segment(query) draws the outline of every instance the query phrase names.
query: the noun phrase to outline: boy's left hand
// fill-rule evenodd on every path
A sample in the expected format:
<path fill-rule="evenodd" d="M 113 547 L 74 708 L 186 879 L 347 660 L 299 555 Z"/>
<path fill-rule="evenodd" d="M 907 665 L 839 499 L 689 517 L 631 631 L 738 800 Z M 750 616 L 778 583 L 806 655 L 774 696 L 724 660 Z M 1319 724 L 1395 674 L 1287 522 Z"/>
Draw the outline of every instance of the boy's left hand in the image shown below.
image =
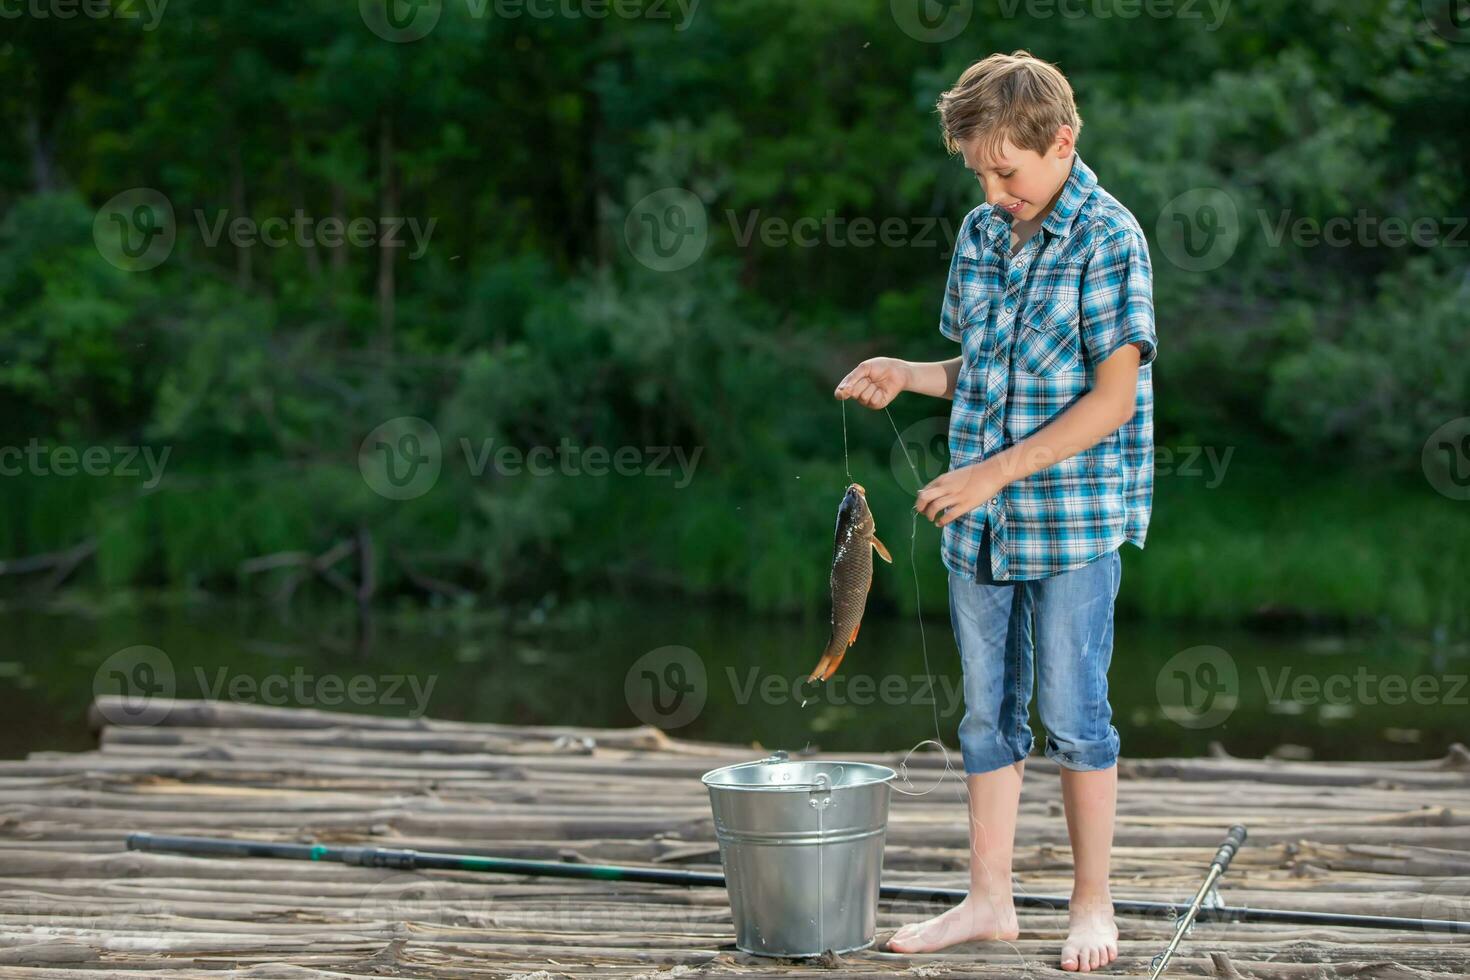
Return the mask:
<path fill-rule="evenodd" d="M 960 517 L 983 506 L 1003 490 L 1007 483 L 992 460 L 986 460 L 946 472 L 921 489 L 916 500 L 915 509 L 927 519 L 942 528 Z"/>

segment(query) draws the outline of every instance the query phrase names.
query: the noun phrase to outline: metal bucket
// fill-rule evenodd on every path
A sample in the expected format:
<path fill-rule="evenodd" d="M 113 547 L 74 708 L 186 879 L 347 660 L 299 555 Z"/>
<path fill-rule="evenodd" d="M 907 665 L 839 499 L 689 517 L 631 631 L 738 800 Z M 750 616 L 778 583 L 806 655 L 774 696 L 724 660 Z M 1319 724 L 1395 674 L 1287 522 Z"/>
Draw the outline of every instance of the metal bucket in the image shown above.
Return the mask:
<path fill-rule="evenodd" d="M 830 761 L 790 762 L 783 751 L 768 759 L 716 769 L 705 774 L 735 928 L 737 948 L 750 954 L 793 957 L 819 955 L 829 949 L 841 953 L 869 947 L 874 940 L 890 792 L 895 770 L 876 764 Z"/>

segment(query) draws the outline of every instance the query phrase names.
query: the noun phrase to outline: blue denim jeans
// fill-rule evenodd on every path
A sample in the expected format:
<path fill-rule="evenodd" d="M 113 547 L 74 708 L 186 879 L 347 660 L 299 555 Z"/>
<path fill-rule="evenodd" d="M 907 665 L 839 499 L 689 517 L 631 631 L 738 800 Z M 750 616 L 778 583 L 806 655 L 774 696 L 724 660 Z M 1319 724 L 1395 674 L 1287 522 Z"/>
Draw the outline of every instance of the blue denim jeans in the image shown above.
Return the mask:
<path fill-rule="evenodd" d="M 1039 711 L 1047 733 L 1043 753 L 1063 767 L 1078 770 L 1102 770 L 1116 764 L 1120 743 L 1108 698 L 1107 673 L 1112 655 L 1114 601 L 1120 584 L 1121 558 L 1116 548 L 1081 567 L 1038 580 L 996 583 L 989 576 L 989 527 L 984 530 L 979 561 L 980 581 L 949 574 L 951 621 L 962 662 L 965 713 L 959 727 L 959 739 L 966 773 L 983 773 L 1009 765 L 1029 755 L 1033 741 L 1027 718 L 1035 680 Z"/>

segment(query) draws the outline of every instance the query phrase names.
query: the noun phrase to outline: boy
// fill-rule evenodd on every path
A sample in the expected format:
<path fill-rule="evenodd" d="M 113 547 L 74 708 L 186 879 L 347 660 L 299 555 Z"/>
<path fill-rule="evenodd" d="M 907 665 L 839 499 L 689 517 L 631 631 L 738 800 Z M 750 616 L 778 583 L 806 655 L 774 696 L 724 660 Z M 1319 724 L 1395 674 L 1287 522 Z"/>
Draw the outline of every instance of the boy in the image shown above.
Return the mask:
<path fill-rule="evenodd" d="M 915 509 L 941 527 L 953 630 L 962 661 L 966 711 L 958 730 L 969 795 L 971 872 L 967 900 L 938 917 L 904 926 L 888 942 L 894 952 L 928 952 L 966 941 L 1016 938 L 1018 927 L 1011 891 L 1012 849 L 1024 764 L 1033 742 L 1027 719 L 1035 667 L 1045 755 L 1057 763 L 1074 863 L 1069 932 L 1059 959 L 1062 969 L 1085 972 L 1105 966 L 1118 956 L 1108 877 L 1116 797 L 1118 739 L 1106 693 L 1122 542 L 1143 546 L 1152 501 L 1152 364 L 1156 348 L 1150 263 L 1145 239 L 1133 215 L 1101 187 L 1074 147 L 1081 126 L 1070 85 L 1058 69 L 1019 50 L 972 64 L 938 103 L 945 143 L 977 177 L 987 200 L 968 215 L 957 236 L 940 323 L 941 334 L 961 345 L 960 357 L 919 364 L 881 357 L 864 361 L 846 376 L 834 393 L 878 410 L 904 390 L 953 400 L 949 430 L 950 470 L 920 490 Z"/>

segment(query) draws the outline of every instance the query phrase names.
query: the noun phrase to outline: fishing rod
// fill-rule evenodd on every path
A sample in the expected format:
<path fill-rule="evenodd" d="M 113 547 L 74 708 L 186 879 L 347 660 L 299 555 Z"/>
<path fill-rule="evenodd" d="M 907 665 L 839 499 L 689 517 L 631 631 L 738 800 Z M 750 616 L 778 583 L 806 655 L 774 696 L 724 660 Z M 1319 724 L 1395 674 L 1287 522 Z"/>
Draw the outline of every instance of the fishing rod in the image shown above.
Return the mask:
<path fill-rule="evenodd" d="M 534 876 L 725 888 L 726 880 L 722 873 L 532 860 L 378 847 L 283 843 L 243 839 L 161 835 L 137 831 L 126 836 L 128 850 L 242 858 L 273 858 L 336 862 L 356 866 L 414 870 L 427 869 L 473 871 Z M 1204 904 L 1194 913 L 1197 921 L 1243 921 L 1378 928 L 1410 928 L 1439 932 L 1470 933 L 1470 922 L 1325 913 Z M 878 892 L 881 899 L 922 902 L 939 901 L 956 904 L 968 896 L 966 889 L 883 885 Z M 1178 917 L 1180 904 L 1116 898 L 1112 903 L 1116 913 Z M 1069 899 L 1061 896 L 1016 895 L 1016 906 L 1059 911 L 1069 909 Z"/>
<path fill-rule="evenodd" d="M 1164 970 L 1185 934 L 1190 931 L 1208 896 L 1217 900 L 1219 895 L 1214 891 L 1215 883 L 1225 872 L 1238 848 L 1244 844 L 1247 836 L 1246 827 L 1237 823 L 1231 827 L 1224 842 L 1219 847 L 1211 863 L 1204 880 L 1184 914 L 1179 917 L 1174 934 L 1163 952 L 1153 959 L 1150 980 L 1156 980 Z"/>

